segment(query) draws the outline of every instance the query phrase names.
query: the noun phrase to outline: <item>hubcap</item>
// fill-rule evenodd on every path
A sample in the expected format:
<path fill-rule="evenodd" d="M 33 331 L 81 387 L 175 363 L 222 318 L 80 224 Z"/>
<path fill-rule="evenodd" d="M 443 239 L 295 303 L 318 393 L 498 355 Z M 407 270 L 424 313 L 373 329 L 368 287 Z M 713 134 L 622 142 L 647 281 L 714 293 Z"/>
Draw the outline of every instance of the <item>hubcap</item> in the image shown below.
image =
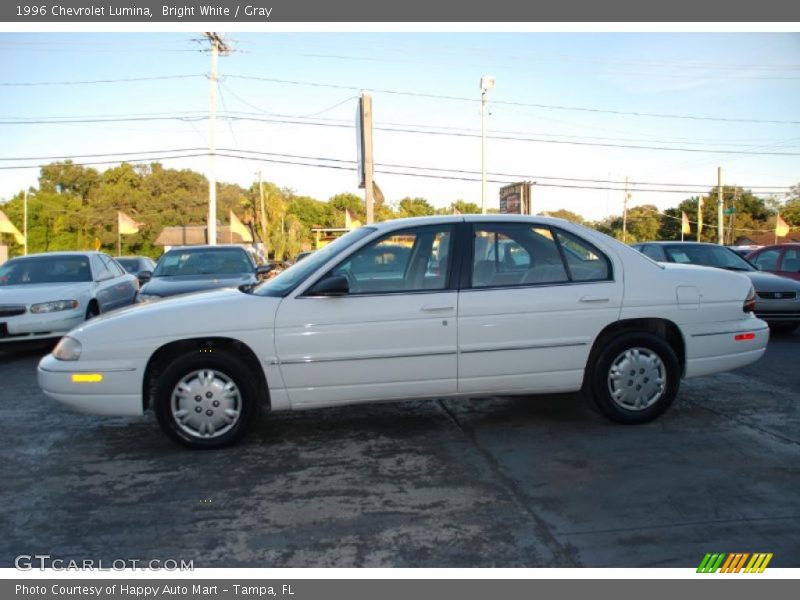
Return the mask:
<path fill-rule="evenodd" d="M 193 437 L 209 439 L 219 437 L 229 431 L 239 421 L 242 400 L 238 388 L 232 379 L 226 375 L 213 369 L 203 369 L 186 374 L 174 388 L 171 398 L 171 410 L 173 418 L 180 429 Z"/>
<path fill-rule="evenodd" d="M 608 387 L 612 400 L 619 406 L 627 410 L 641 411 L 651 406 L 663 395 L 666 385 L 666 368 L 660 357 L 650 349 L 639 347 L 624 350 L 612 363 L 608 375 Z"/>

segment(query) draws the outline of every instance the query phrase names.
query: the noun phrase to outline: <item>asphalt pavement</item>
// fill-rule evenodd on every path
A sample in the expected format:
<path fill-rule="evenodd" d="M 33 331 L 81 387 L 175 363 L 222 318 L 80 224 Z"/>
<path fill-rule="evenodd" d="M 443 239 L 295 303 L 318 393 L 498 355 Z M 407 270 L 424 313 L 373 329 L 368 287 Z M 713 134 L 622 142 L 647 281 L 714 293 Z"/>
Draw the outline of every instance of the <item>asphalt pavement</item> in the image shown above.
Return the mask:
<path fill-rule="evenodd" d="M 685 381 L 674 407 L 657 421 L 640 427 L 609 424 L 577 395 L 481 399 L 413 401 L 262 416 L 241 445 L 216 452 L 191 452 L 163 437 L 153 418 L 106 418 L 74 413 L 43 396 L 35 383 L 35 365 L 48 348 L 38 344 L 0 346 L 0 414 L 4 423 L 0 467 L 0 566 L 12 566 L 17 554 L 45 554 L 68 560 L 193 559 L 195 567 L 575 567 L 696 567 L 706 552 L 774 552 L 772 567 L 800 567 L 800 333 L 774 337 L 763 360 L 740 371 Z"/>

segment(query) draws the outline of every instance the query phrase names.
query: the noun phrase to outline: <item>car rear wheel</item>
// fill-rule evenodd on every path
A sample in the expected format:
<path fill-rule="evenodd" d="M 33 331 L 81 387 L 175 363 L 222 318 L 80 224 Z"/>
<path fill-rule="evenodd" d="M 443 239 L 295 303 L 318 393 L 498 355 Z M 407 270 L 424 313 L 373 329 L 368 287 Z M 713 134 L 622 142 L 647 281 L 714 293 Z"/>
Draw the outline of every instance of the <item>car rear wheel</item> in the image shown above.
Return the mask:
<path fill-rule="evenodd" d="M 209 449 L 223 447 L 236 442 L 245 434 L 255 408 L 257 392 L 245 366 L 236 358 L 228 353 L 202 348 L 183 355 L 170 364 L 159 378 L 155 392 L 155 413 L 162 430 L 175 441 L 193 449 Z"/>
<path fill-rule="evenodd" d="M 635 424 L 647 422 L 659 416 L 672 404 L 678 392 L 680 381 L 680 366 L 675 352 L 667 342 L 654 334 L 643 332 L 631 332 L 612 338 L 598 353 L 591 367 L 589 391 L 601 412 L 611 420 L 626 424 Z"/>

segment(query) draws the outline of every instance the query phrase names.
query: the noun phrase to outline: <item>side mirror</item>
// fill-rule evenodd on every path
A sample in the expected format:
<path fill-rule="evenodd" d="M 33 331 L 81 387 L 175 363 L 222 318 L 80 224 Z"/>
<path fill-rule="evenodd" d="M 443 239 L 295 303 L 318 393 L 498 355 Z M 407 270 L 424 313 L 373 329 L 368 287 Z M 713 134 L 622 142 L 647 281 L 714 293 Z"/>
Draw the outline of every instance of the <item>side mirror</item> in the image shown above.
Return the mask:
<path fill-rule="evenodd" d="M 256 275 L 259 279 L 263 279 L 267 277 L 267 276 L 273 269 L 273 265 L 261 265 L 257 266 L 255 271 Z"/>
<path fill-rule="evenodd" d="M 334 275 L 325 278 L 316 283 L 307 293 L 307 295 L 314 296 L 343 296 L 349 294 L 349 283 L 347 277 L 340 275 Z"/>
<path fill-rule="evenodd" d="M 146 271 L 141 271 L 138 275 L 139 283 L 143 284 L 149 281 L 152 277 L 152 271 L 148 271 L 144 270 Z"/>

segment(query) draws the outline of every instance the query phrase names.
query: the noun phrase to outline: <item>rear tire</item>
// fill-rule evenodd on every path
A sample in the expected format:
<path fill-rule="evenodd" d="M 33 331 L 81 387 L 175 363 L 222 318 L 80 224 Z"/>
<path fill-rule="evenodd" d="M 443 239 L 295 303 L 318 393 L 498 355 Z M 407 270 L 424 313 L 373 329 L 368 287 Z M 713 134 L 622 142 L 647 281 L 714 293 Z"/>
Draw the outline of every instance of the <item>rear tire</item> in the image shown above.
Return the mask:
<path fill-rule="evenodd" d="M 233 444 L 243 437 L 251 421 L 256 408 L 258 393 L 253 376 L 239 359 L 229 353 L 206 348 L 199 348 L 177 358 L 165 369 L 156 382 L 154 400 L 154 410 L 160 427 L 173 440 L 191 449 L 213 449 Z"/>
<path fill-rule="evenodd" d="M 605 343 L 590 366 L 588 391 L 600 411 L 610 420 L 624 424 L 637 424 L 651 421 L 667 410 L 676 397 L 680 384 L 681 369 L 677 356 L 669 344 L 659 336 L 645 332 L 631 332 L 618 335 Z"/>

